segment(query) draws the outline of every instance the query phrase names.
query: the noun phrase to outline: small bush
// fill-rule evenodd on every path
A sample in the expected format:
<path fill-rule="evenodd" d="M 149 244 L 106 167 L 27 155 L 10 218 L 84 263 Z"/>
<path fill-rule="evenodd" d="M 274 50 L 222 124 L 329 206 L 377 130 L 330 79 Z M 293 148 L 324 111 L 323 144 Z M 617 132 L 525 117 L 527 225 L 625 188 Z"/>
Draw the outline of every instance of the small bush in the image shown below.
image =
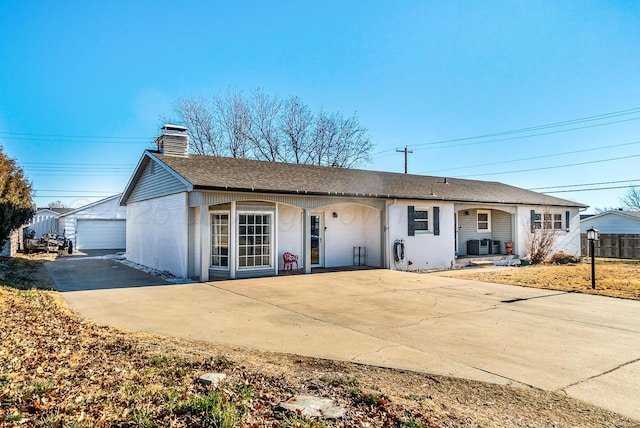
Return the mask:
<path fill-rule="evenodd" d="M 532 265 L 543 263 L 549 256 L 554 246 L 556 236 L 554 231 L 547 230 L 538 230 L 529 234 L 526 244 L 527 258 Z"/>
<path fill-rule="evenodd" d="M 547 263 L 554 264 L 563 264 L 578 263 L 582 260 L 580 257 L 560 251 L 561 252 L 554 253 L 547 261 Z"/>

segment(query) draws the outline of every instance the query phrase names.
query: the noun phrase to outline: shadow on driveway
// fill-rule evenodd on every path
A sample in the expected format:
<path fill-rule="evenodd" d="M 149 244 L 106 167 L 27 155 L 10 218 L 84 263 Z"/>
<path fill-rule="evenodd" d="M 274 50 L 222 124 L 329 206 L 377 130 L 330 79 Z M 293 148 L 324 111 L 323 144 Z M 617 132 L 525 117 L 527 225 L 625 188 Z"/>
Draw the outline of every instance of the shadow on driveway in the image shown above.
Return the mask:
<path fill-rule="evenodd" d="M 166 285 L 171 283 L 148 273 L 129 267 L 106 255 L 102 254 L 98 257 L 64 257 L 44 264 L 51 277 L 58 292 L 63 292 L 140 287 Z"/>

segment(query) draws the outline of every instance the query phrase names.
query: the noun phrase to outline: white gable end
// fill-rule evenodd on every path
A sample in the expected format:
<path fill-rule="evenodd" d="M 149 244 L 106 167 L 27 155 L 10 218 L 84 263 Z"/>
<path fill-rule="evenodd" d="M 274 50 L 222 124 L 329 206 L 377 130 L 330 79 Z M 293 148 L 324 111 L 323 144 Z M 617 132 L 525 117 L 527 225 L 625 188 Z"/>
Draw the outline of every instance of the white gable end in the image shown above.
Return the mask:
<path fill-rule="evenodd" d="M 183 181 L 179 179 L 164 166 L 151 159 L 145 166 L 127 200 L 128 203 L 133 202 L 137 202 L 163 196 L 183 192 L 189 190 Z"/>

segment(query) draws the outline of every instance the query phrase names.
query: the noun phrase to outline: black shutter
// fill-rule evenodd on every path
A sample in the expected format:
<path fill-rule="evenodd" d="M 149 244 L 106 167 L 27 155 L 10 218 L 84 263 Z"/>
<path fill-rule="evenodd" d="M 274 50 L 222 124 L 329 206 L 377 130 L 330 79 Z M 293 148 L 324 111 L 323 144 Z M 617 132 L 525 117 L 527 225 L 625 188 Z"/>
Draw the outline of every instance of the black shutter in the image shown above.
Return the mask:
<path fill-rule="evenodd" d="M 434 207 L 433 210 L 433 214 L 434 220 L 433 218 L 434 228 L 434 235 L 439 235 L 440 233 L 439 214 L 439 207 Z"/>
<path fill-rule="evenodd" d="M 531 210 L 530 212 L 531 220 L 531 232 L 534 233 L 535 233 L 535 210 Z"/>
<path fill-rule="evenodd" d="M 415 222 L 414 224 L 415 216 L 415 207 L 413 206 L 408 206 L 408 236 L 415 236 Z"/>
<path fill-rule="evenodd" d="M 570 230 L 570 211 L 566 211 L 565 214 L 565 227 L 567 232 L 571 231 Z"/>

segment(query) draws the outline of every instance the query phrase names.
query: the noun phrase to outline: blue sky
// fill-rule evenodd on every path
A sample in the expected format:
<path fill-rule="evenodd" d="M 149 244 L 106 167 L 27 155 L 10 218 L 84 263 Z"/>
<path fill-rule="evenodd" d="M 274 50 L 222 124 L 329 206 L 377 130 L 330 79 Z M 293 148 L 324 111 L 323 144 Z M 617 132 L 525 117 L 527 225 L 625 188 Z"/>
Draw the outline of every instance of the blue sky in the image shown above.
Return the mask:
<path fill-rule="evenodd" d="M 554 195 L 598 207 L 618 206 L 626 186 L 640 182 L 640 1 L 419 1 L 223 2 L 211 1 L 61 2 L 0 0 L 0 145 L 23 166 L 37 193 L 36 202 L 40 206 L 59 199 L 72 208 L 122 191 L 142 153 L 158 133 L 161 115 L 170 115 L 176 99 L 194 94 L 209 96 L 233 87 L 249 92 L 260 86 L 268 95 L 298 96 L 312 108 L 358 115 L 376 144 L 374 162 L 365 168 L 403 172 L 403 156 L 394 149 L 409 146 L 409 172 L 497 181 L 526 188 L 589 185 L 545 190 L 575 190 Z M 435 143 L 587 118 L 623 111 L 627 113 L 521 133 L 443 143 Z"/>

